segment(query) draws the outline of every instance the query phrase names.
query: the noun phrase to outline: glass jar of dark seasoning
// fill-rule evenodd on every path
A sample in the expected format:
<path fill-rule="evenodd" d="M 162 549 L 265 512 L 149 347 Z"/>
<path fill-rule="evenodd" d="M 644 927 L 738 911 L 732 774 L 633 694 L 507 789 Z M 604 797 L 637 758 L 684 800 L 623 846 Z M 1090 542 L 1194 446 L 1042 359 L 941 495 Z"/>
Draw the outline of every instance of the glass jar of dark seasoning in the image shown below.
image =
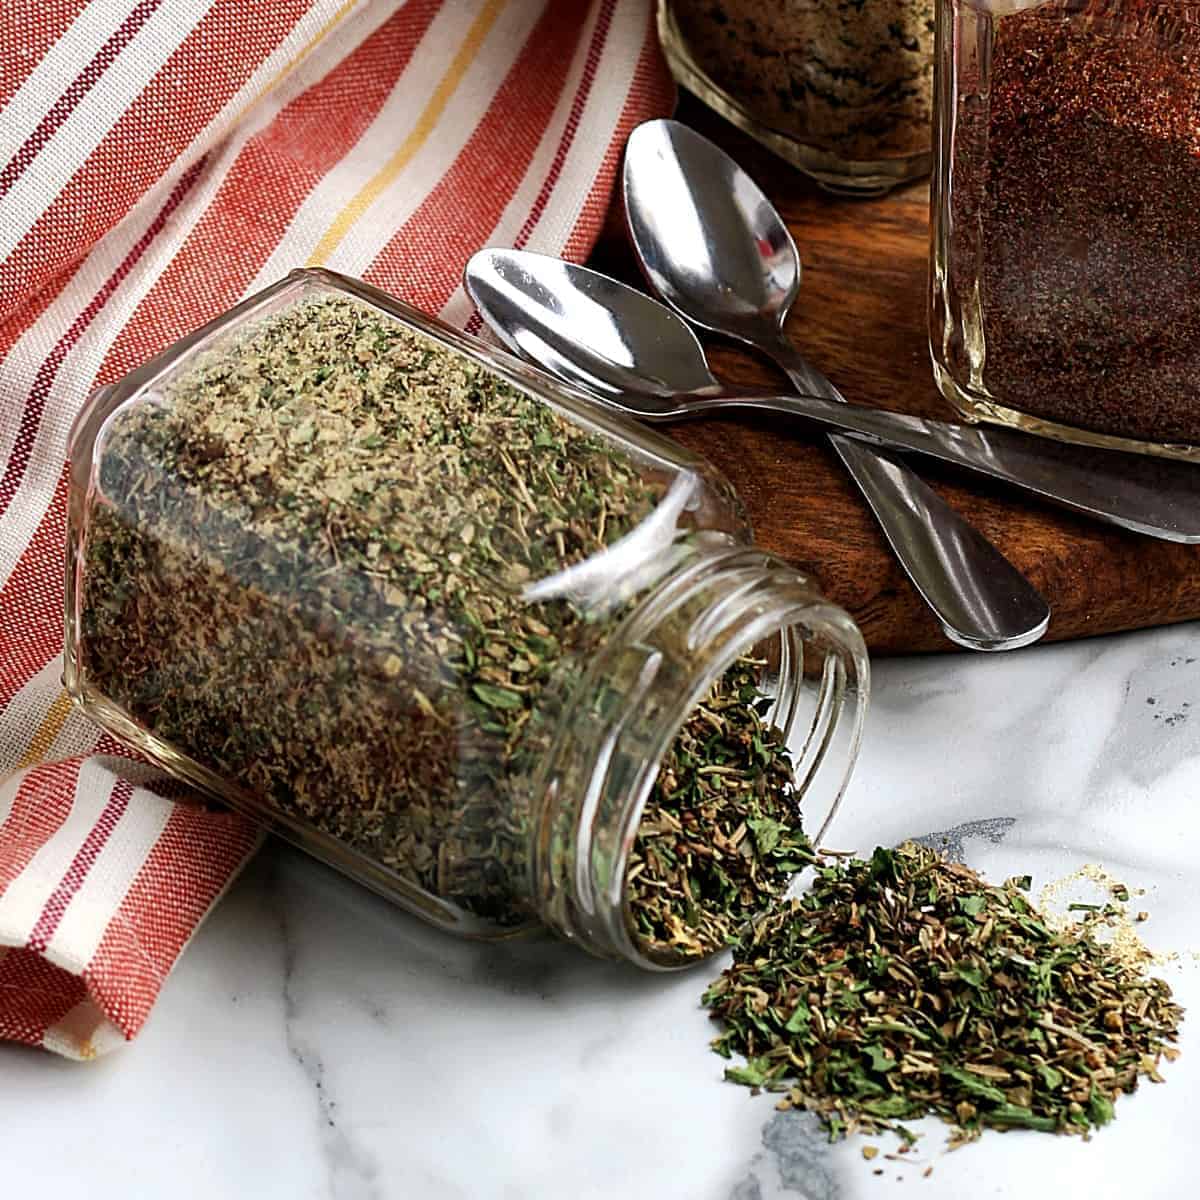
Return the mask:
<path fill-rule="evenodd" d="M 528 367 L 360 283 L 322 271 L 298 271 L 92 397 L 73 430 L 65 676 L 69 692 L 99 724 L 173 773 L 432 922 L 468 936 L 492 938 L 546 925 L 594 953 L 664 969 L 714 953 L 811 859 L 800 821 L 817 837 L 839 801 L 858 748 L 867 684 L 866 653 L 856 627 L 796 570 L 753 547 L 740 503 L 724 479 L 675 444 L 611 415 Z"/>
<path fill-rule="evenodd" d="M 862 196 L 882 194 L 901 182 L 928 174 L 931 158 L 934 28 L 934 0 L 659 0 L 658 19 L 661 46 L 678 81 L 710 106 L 834 193 Z"/>
<path fill-rule="evenodd" d="M 1074 441 L 1200 460 L 1200 4 L 1167 0 L 938 0 L 939 111 L 935 169 L 931 351 L 939 389 L 967 416 Z"/>

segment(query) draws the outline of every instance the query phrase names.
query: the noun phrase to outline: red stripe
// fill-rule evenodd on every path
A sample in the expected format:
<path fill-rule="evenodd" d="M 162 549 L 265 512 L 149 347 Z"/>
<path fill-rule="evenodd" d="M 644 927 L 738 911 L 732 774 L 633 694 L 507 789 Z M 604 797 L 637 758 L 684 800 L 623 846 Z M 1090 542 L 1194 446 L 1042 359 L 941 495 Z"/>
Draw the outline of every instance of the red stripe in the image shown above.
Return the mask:
<path fill-rule="evenodd" d="M 47 511 L 5 585 L 0 590 L 0 714 L 29 679 L 33 678 L 62 649 L 63 627 L 64 546 L 65 542 L 69 470 L 63 467 Z"/>
<path fill-rule="evenodd" d="M 3 475 L 0 479 L 0 517 L 4 514 L 16 493 L 27 468 L 50 389 L 64 359 L 161 231 L 172 214 L 190 191 L 204 169 L 207 155 L 185 172 L 156 216 L 122 261 L 60 339 L 37 373 L 27 399 L 17 436 Z"/>
<path fill-rule="evenodd" d="M 162 983 L 197 926 L 257 846 L 262 835 L 252 823 L 236 815 L 177 804 L 109 926 L 84 976 L 93 998 L 108 1019 L 131 1039 L 148 1017 Z"/>
<path fill-rule="evenodd" d="M 139 759 L 138 755 L 123 744 L 116 741 L 114 737 L 107 732 L 101 732 L 91 752 L 91 756 L 97 757 L 104 756 L 128 759 Z"/>
<path fill-rule="evenodd" d="M 23 872 L 39 849 L 60 829 L 70 811 L 82 762 L 80 757 L 60 762 L 39 765 L 27 771 L 21 781 L 8 818 L 0 827 L 0 895 Z"/>
<path fill-rule="evenodd" d="M 580 121 L 591 91 L 615 10 L 615 0 L 603 0 L 597 19 L 596 29 L 586 57 L 580 86 L 576 93 L 563 135 L 552 162 L 551 167 L 526 220 L 514 241 L 514 248 L 523 248 L 543 214 L 551 197 L 577 133 Z"/>
<path fill-rule="evenodd" d="M 72 899 L 76 895 L 127 808 L 134 787 L 126 779 L 118 779 L 113 787 L 108 801 L 63 877 L 48 899 L 28 939 L 27 949 L 38 954 L 44 953 Z"/>
<path fill-rule="evenodd" d="M 620 117 L 614 130 L 601 167 L 562 252 L 565 259 L 581 260 L 589 253 L 610 209 L 618 170 L 628 137 L 636 125 L 655 116 L 668 115 L 674 107 L 675 87 L 658 42 L 653 12 L 647 14 L 647 26 L 642 50 L 636 65 L 630 89 Z"/>
<path fill-rule="evenodd" d="M 514 249 L 524 247 L 548 205 L 578 131 L 580 121 L 590 94 L 612 21 L 616 0 L 603 0 L 586 56 L 579 85 L 574 96 L 568 118 L 548 172 L 526 218 L 513 243 Z M 482 323 L 479 313 L 473 313 L 465 328 L 469 333 L 478 333 Z"/>
<path fill-rule="evenodd" d="M 456 289 L 467 259 L 479 246 L 481 237 L 495 227 L 527 171 L 559 100 L 580 31 L 579 14 L 568 5 L 547 4 L 478 124 L 447 171 L 374 260 L 364 277 L 384 288 L 402 292 L 406 300 L 430 312 L 438 312 Z"/>
<path fill-rule="evenodd" d="M 160 5 L 163 0 L 140 0 L 140 2 L 96 53 L 80 75 L 76 78 L 40 122 L 5 168 L 0 173 L 0 199 L 4 196 L 80 102 Z"/>
<path fill-rule="evenodd" d="M 0 303 L 0 359 L 41 316 L 70 282 L 75 273 L 73 264 L 66 264 L 48 275 L 39 285 L 40 290 L 27 297 L 26 302 L 17 308 L 15 312 L 5 315 Z"/>
<path fill-rule="evenodd" d="M 15 950 L 0 958 L 0 1038 L 32 1046 L 41 1046 L 47 1031 L 64 1018 L 78 1003 L 86 998 L 86 985 L 83 980 L 27 951 Z"/>

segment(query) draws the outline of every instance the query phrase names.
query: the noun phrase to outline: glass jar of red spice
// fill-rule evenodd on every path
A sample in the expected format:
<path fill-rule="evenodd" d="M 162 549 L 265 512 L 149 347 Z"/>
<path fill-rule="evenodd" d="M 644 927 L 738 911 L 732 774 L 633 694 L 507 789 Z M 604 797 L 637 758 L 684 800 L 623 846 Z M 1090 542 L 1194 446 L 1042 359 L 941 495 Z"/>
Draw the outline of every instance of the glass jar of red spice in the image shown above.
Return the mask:
<path fill-rule="evenodd" d="M 935 375 L 943 394 L 966 415 L 1071 440 L 1200 460 L 1200 4 L 1175 0 L 939 0 L 937 130 L 935 146 L 931 344 Z"/>

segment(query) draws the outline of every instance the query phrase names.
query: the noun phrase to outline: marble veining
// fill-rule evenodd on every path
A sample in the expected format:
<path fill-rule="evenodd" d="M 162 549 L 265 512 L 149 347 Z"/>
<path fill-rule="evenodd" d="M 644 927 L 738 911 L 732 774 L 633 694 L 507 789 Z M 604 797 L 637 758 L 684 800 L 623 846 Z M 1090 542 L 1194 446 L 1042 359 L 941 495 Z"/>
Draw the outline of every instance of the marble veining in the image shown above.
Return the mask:
<path fill-rule="evenodd" d="M 978 1144 L 947 1154 L 942 1124 L 921 1121 L 917 1149 L 900 1156 L 894 1139 L 874 1139 L 880 1155 L 867 1162 L 859 1138 L 831 1145 L 811 1115 L 776 1111 L 773 1100 L 722 1082 L 723 1061 L 707 1049 L 713 1028 L 698 998 L 722 963 L 666 978 L 643 975 L 545 938 L 486 947 L 445 937 L 284 846 L 270 845 L 249 869 L 188 949 L 137 1043 L 85 1066 L 0 1045 L 0 1127 L 4 1132 L 3 1196 L 100 1200 L 285 1198 L 289 1200 L 875 1200 L 908 1196 L 931 1200 L 1174 1200 L 1197 1193 L 1187 1155 L 1200 1107 L 1200 1044 L 1186 1022 L 1180 1060 L 1165 1069 L 1168 1082 L 1119 1101 L 1117 1121 L 1088 1142 L 1021 1132 L 986 1135 Z M 1031 872 L 1035 890 L 1094 861 L 1136 889 L 1151 918 L 1138 930 L 1155 951 L 1177 955 L 1159 968 L 1200 1021 L 1200 719 L 1200 655 L 1195 625 L 992 657 L 947 656 L 880 662 L 861 766 L 828 841 L 836 848 L 860 850 L 919 836 L 994 878 Z"/>
<path fill-rule="evenodd" d="M 950 829 L 927 834 L 913 838 L 917 842 L 937 850 L 955 861 L 967 862 L 966 842 L 980 837 L 994 844 L 999 844 L 1016 821 L 1013 817 L 993 817 L 964 822 Z"/>
<path fill-rule="evenodd" d="M 827 1135 L 814 1115 L 795 1111 L 775 1113 L 762 1129 L 763 1151 L 755 1156 L 750 1171 L 730 1195 L 730 1200 L 774 1200 L 778 1197 L 797 1197 L 801 1200 L 839 1200 L 841 1192 L 830 1162 L 831 1150 Z"/>
<path fill-rule="evenodd" d="M 380 1200 L 383 1194 L 377 1185 L 378 1168 L 372 1157 L 355 1144 L 350 1132 L 343 1128 L 337 1117 L 338 1102 L 327 1085 L 325 1066 L 318 1048 L 310 1044 L 298 1026 L 299 1004 L 295 992 L 297 946 L 287 906 L 279 905 L 275 908 L 283 951 L 283 1003 L 285 1038 L 288 1053 L 311 1086 L 315 1112 L 316 1132 L 329 1179 L 328 1196 L 358 1200 Z"/>

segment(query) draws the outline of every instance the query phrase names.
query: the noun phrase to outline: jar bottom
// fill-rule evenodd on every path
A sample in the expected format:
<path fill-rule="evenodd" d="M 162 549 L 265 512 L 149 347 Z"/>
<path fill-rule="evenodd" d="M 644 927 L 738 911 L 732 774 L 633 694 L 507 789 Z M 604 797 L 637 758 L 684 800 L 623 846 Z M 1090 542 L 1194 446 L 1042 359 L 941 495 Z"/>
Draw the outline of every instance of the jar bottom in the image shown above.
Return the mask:
<path fill-rule="evenodd" d="M 1175 459 L 1200 463 L 1200 446 L 1180 443 L 1152 442 L 1084 429 L 1030 414 L 1001 404 L 988 395 L 962 386 L 934 353 L 932 366 L 935 382 L 943 397 L 970 423 L 985 422 L 1060 441 L 1106 449 Z"/>
<path fill-rule="evenodd" d="M 794 136 L 766 124 L 715 82 L 697 63 L 689 51 L 668 5 L 660 4 L 658 18 L 659 38 L 667 64 L 676 80 L 716 112 L 790 164 L 811 177 L 823 190 L 838 196 L 863 199 L 882 196 L 898 186 L 929 175 L 932 165 L 932 151 L 927 149 L 909 155 L 886 159 L 848 159 L 800 141 Z"/>

